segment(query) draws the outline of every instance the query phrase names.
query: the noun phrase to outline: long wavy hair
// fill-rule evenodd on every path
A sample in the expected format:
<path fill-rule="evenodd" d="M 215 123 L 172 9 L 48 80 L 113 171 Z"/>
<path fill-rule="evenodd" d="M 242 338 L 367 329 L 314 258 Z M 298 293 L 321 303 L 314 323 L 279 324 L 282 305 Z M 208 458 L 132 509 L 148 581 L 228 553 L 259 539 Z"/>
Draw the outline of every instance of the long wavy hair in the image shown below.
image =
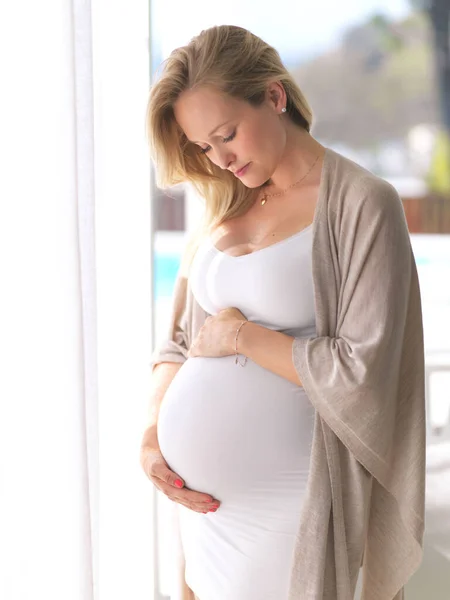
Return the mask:
<path fill-rule="evenodd" d="M 282 62 L 279 53 L 272 47 L 251 32 L 238 26 L 222 25 L 204 30 L 187 44 L 172 51 L 170 55 L 162 64 L 156 80 L 150 91 L 146 114 L 146 129 L 150 152 L 156 166 L 156 184 L 162 189 L 184 182 L 192 184 L 204 203 L 203 217 L 186 246 L 181 265 L 182 272 L 188 273 L 191 262 L 200 241 L 225 220 L 244 214 L 254 202 L 262 187 L 248 188 L 229 171 L 216 166 L 196 145 L 190 142 L 175 120 L 173 106 L 183 91 L 207 85 L 233 97 L 246 101 L 257 108 L 264 102 L 267 85 L 274 81 L 281 81 L 287 96 L 286 115 L 295 123 L 309 132 L 312 124 L 312 112 L 303 94 Z"/>

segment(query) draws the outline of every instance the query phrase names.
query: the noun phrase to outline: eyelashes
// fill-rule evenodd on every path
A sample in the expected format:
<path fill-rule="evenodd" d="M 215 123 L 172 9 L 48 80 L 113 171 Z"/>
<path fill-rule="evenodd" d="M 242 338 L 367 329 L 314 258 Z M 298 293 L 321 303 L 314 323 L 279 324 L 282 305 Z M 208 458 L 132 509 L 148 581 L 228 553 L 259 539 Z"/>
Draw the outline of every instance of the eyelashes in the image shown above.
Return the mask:
<path fill-rule="evenodd" d="M 232 133 L 231 135 L 226 138 L 223 138 L 223 142 L 226 143 L 230 142 L 231 141 L 235 138 L 237 129 L 236 131 L 236 128 Z M 207 153 L 212 148 L 209 146 L 206 148 L 201 148 L 200 151 L 203 154 Z"/>
<path fill-rule="evenodd" d="M 228 142 L 232 141 L 236 135 L 236 130 L 234 130 L 232 134 L 227 138 L 223 138 L 223 142 L 227 143 Z"/>

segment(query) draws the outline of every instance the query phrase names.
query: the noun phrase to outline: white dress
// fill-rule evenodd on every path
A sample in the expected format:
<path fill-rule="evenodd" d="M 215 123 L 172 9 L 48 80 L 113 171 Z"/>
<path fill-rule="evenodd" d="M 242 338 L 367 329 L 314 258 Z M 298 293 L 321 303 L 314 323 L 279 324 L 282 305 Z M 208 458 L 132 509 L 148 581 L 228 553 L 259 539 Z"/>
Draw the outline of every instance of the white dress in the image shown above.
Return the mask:
<path fill-rule="evenodd" d="M 193 357 L 185 361 L 165 393 L 158 420 L 158 437 L 161 450 L 171 469 L 183 478 L 188 488 L 212 495 L 222 503 L 216 513 L 197 513 L 177 503 L 181 537 L 186 563 L 186 581 L 200 600 L 287 600 L 291 561 L 307 481 L 315 411 L 303 388 L 249 360 L 244 368 L 236 364 L 233 355 L 219 358 Z M 201 306 L 212 315 L 227 307 L 237 307 L 248 320 L 292 336 L 316 337 L 312 272 L 312 225 L 292 236 L 250 254 L 234 257 L 219 251 L 208 238 L 197 251 L 190 276 L 193 293 Z"/>

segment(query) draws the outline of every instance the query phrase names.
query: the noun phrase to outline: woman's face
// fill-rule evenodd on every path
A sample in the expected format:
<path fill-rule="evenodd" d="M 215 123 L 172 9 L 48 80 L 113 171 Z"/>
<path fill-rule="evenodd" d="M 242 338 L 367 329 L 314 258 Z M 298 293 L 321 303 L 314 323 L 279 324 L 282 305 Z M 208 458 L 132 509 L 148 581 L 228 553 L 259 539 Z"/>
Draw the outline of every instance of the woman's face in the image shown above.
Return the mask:
<path fill-rule="evenodd" d="M 203 151 L 212 162 L 220 167 L 231 171 L 249 188 L 258 187 L 271 178 L 282 157 L 286 141 L 286 133 L 280 117 L 281 111 L 286 102 L 283 87 L 273 83 L 272 92 L 268 91 L 265 102 L 257 108 L 246 102 L 232 97 L 209 87 L 204 87 L 183 92 L 173 107 L 176 120 L 188 139 L 199 147 L 198 152 Z"/>

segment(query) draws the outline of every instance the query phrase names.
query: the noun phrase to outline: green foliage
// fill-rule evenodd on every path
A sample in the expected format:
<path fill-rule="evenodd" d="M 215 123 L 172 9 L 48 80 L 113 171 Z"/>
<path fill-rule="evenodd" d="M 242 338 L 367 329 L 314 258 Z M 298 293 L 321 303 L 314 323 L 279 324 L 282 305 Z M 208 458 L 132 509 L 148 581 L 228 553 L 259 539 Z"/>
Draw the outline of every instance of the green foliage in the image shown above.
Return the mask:
<path fill-rule="evenodd" d="M 418 10 L 424 10 L 428 8 L 429 2 L 430 1 L 424 0 L 410 0 L 410 4 L 411 4 L 413 9 Z"/>
<path fill-rule="evenodd" d="M 437 125 L 440 120 L 429 20 L 424 13 L 412 13 L 404 19 L 390 23 L 383 15 L 374 15 L 369 22 L 347 30 L 340 46 L 300 65 L 293 74 L 314 109 L 314 134 L 325 139 L 330 143 L 336 142 L 356 148 L 367 148 L 369 143 L 383 144 L 388 140 L 405 138 L 411 128 L 419 123 Z M 395 50 L 387 43 L 383 33 L 401 41 Z"/>
<path fill-rule="evenodd" d="M 427 182 L 430 190 L 436 193 L 448 196 L 450 195 L 450 135 L 442 130 L 437 136 L 429 173 L 427 177 Z"/>
<path fill-rule="evenodd" d="M 368 23 L 377 33 L 380 45 L 386 52 L 393 52 L 401 50 L 404 46 L 404 41 L 401 36 L 395 29 L 392 22 L 384 15 L 380 13 L 376 13 L 369 19 Z"/>

